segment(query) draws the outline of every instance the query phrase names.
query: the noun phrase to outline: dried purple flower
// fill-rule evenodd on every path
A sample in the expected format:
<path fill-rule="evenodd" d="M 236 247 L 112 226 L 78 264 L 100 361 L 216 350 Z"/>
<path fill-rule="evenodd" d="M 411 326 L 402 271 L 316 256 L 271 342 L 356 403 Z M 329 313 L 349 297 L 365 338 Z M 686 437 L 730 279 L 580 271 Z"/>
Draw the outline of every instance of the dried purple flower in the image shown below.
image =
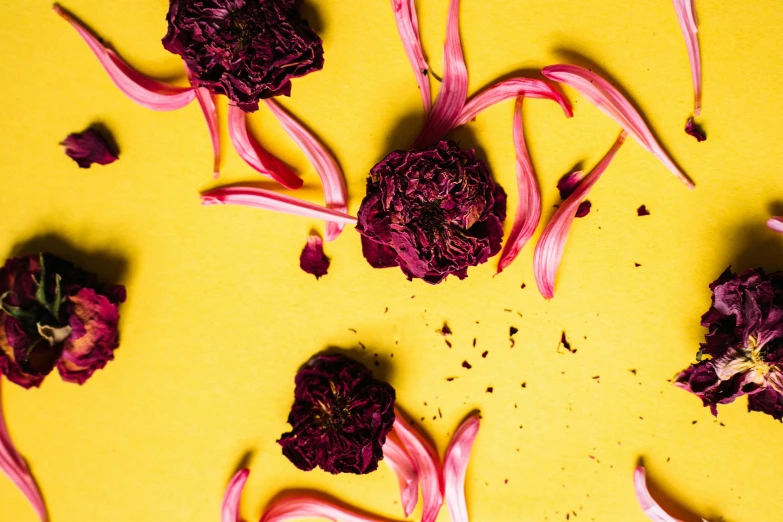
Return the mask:
<path fill-rule="evenodd" d="M 63 380 L 82 384 L 98 369 L 103 368 L 113 357 L 113 352 L 118 346 L 118 314 L 117 305 L 125 300 L 125 287 L 99 284 L 95 276 L 50 253 L 10 258 L 0 270 L 0 370 L 9 380 L 26 388 L 38 386 L 56 366 Z"/>
<path fill-rule="evenodd" d="M 689 135 L 695 138 L 699 142 L 705 141 L 707 139 L 706 134 L 701 127 L 696 124 L 693 118 L 689 118 L 686 123 L 685 132 Z"/>
<path fill-rule="evenodd" d="M 503 236 L 503 223 L 506 213 L 506 193 L 492 180 L 486 163 L 476 158 L 473 150 L 462 149 L 453 142 L 442 141 L 426 149 L 392 152 L 372 169 L 367 182 L 367 193 L 359 209 L 357 230 L 362 234 L 363 253 L 370 265 L 376 268 L 399 266 L 409 279 L 420 278 L 431 284 L 438 284 L 450 274 L 465 279 L 468 267 L 481 264 L 499 252 Z"/>
<path fill-rule="evenodd" d="M 112 147 L 94 130 L 89 128 L 81 133 L 75 133 L 69 134 L 61 144 L 65 147 L 65 151 L 66 155 L 75 161 L 80 168 L 89 168 L 94 162 L 103 165 L 110 164 L 118 159 L 117 155 L 111 151 Z"/>
<path fill-rule="evenodd" d="M 560 179 L 557 185 L 561 200 L 565 201 L 576 189 L 581 181 L 585 177 L 585 173 L 581 171 L 576 171 L 565 175 Z M 577 210 L 575 217 L 580 218 L 587 216 L 590 212 L 592 205 L 590 201 L 586 200 L 581 202 Z"/>
<path fill-rule="evenodd" d="M 323 248 L 323 240 L 317 235 L 310 235 L 306 244 L 300 256 L 300 268 L 305 272 L 313 275 L 318 279 L 322 276 L 326 275 L 331 261 L 325 256 Z"/>
<path fill-rule="evenodd" d="M 195 86 L 208 88 L 214 93 L 227 95 L 238 107 L 247 112 L 257 111 L 259 100 L 281 95 L 290 95 L 292 78 L 300 77 L 322 68 L 324 62 L 322 41 L 299 13 L 303 0 L 170 0 L 168 16 L 168 31 L 162 42 L 167 50 L 182 57 L 193 77 L 192 82 Z"/>
<path fill-rule="evenodd" d="M 295 401 L 288 418 L 293 431 L 283 434 L 278 443 L 282 446 L 284 455 L 299 469 L 308 471 L 318 467 L 333 474 L 343 473 L 364 474 L 377 470 L 379 460 L 383 459 L 383 446 L 395 420 L 394 406 L 395 400 L 395 390 L 387 383 L 374 379 L 370 370 L 361 363 L 342 355 L 321 355 L 313 358 L 300 370 L 296 377 Z"/>
<path fill-rule="evenodd" d="M 697 357 L 699 361 L 675 377 L 676 385 L 699 396 L 705 405 L 710 407 L 713 414 L 717 416 L 717 405 L 730 403 L 742 395 L 749 395 L 749 410 L 762 411 L 783 422 L 783 272 L 765 273 L 764 269 L 752 269 L 736 275 L 728 268 L 710 287 L 713 293 L 711 309 L 702 317 L 702 325 L 709 329 Z M 700 361 L 703 354 L 709 355 L 710 360 Z"/>

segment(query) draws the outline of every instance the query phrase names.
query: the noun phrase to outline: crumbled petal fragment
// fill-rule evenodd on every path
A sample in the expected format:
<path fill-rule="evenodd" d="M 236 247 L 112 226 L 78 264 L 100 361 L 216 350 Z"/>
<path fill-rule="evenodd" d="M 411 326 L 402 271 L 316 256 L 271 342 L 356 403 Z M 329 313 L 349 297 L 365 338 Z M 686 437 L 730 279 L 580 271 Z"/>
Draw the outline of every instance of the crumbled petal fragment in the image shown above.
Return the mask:
<path fill-rule="evenodd" d="M 645 205 L 641 205 L 637 210 L 637 215 L 640 217 L 648 216 L 651 214 L 648 210 Z"/>
<path fill-rule="evenodd" d="M 294 520 L 318 518 L 329 520 L 335 522 L 391 522 L 387 519 L 362 513 L 354 508 L 343 506 L 315 495 L 297 494 L 274 502 L 264 513 L 260 522 L 284 522 L 290 520 Z"/>
<path fill-rule="evenodd" d="M 397 475 L 401 494 L 401 499 L 404 513 L 406 518 L 409 517 L 414 510 L 418 502 L 418 490 L 419 486 L 418 469 L 416 463 L 399 440 L 394 427 L 391 432 L 387 435 L 386 442 L 383 448 L 384 460 L 387 464 Z"/>
<path fill-rule="evenodd" d="M 574 192 L 581 181 L 585 177 L 585 173 L 581 171 L 576 171 L 569 174 L 564 175 L 558 183 L 557 186 L 561 199 L 564 200 Z M 584 217 L 589 214 L 592 204 L 588 201 L 584 201 L 579 204 L 575 217 L 580 218 Z"/>
<path fill-rule="evenodd" d="M 291 79 L 322 69 L 324 62 L 322 40 L 300 15 L 302 0 L 239 1 L 235 0 L 169 0 L 168 31 L 162 41 L 164 49 L 181 56 L 193 76 L 193 86 L 208 88 L 212 93 L 225 95 L 244 112 L 257 111 L 259 100 L 281 95 L 291 95 Z"/>
<path fill-rule="evenodd" d="M 485 262 L 500 251 L 506 207 L 506 193 L 492 180 L 486 163 L 476 158 L 473 150 L 461 149 L 456 143 L 443 141 L 427 149 L 392 152 L 372 169 L 367 182 L 367 193 L 359 209 L 357 230 L 363 235 L 363 254 L 372 267 L 399 266 L 409 279 L 420 278 L 431 284 L 438 284 L 451 274 L 463 280 L 467 275 L 467 269 Z"/>
<path fill-rule="evenodd" d="M 590 213 L 592 205 L 590 201 L 583 201 L 578 207 L 574 217 L 578 218 L 582 218 L 586 216 Z"/>
<path fill-rule="evenodd" d="M 698 36 L 698 22 L 695 9 L 695 0 L 673 0 L 674 7 L 684 36 L 691 66 L 692 78 L 694 93 L 694 115 L 699 116 L 701 112 L 702 84 L 701 75 L 701 60 Z"/>
<path fill-rule="evenodd" d="M 278 442 L 283 450 L 283 454 L 298 468 L 305 471 L 318 467 L 333 474 L 343 473 L 364 474 L 377 470 L 378 463 L 383 457 L 383 446 L 395 420 L 394 406 L 395 390 L 388 384 L 373 378 L 371 371 L 361 363 L 342 355 L 319 355 L 310 360 L 296 375 L 295 401 L 288 418 L 293 431 L 283 434 Z"/>
<path fill-rule="evenodd" d="M 323 240 L 317 235 L 313 234 L 308 237 L 307 243 L 302 252 L 300 258 L 300 268 L 305 272 L 313 275 L 318 279 L 326 274 L 330 265 L 330 261 L 324 253 L 323 246 Z"/>
<path fill-rule="evenodd" d="M 775 217 L 768 219 L 767 224 L 769 228 L 777 232 L 783 233 L 783 217 Z"/>
<path fill-rule="evenodd" d="M 611 149 L 596 167 L 578 185 L 576 189 L 560 206 L 547 225 L 536 246 L 534 257 L 534 272 L 539 290 L 546 299 L 554 298 L 554 282 L 571 226 L 582 202 L 605 171 L 624 142 L 626 137 L 626 133 L 624 130 L 620 135 Z"/>
<path fill-rule="evenodd" d="M 241 497 L 244 488 L 248 479 L 250 473 L 248 469 L 242 469 L 233 476 L 226 489 L 222 503 L 221 510 L 221 522 L 242 522 L 239 512 Z"/>
<path fill-rule="evenodd" d="M 700 126 L 696 124 L 693 118 L 689 118 L 686 123 L 685 132 L 689 135 L 695 138 L 699 142 L 705 141 L 707 138 L 706 134 Z"/>
<path fill-rule="evenodd" d="M 61 144 L 64 146 L 66 155 L 75 161 L 80 168 L 88 168 L 94 163 L 101 165 L 107 165 L 117 160 L 118 156 L 113 153 L 109 144 L 93 129 L 89 128 L 82 132 L 69 134 Z"/>
<path fill-rule="evenodd" d="M 391 0 L 397 26 L 406 54 L 411 64 L 422 99 L 425 114 L 429 114 L 432 107 L 431 91 L 428 74 L 429 69 L 420 37 L 415 0 Z"/>
<path fill-rule="evenodd" d="M 460 426 L 452 438 L 450 445 L 445 455 L 443 467 L 443 481 L 445 485 L 446 501 L 452 522 L 469 522 L 465 494 L 465 478 L 472 448 L 479 429 L 479 415 L 472 415 Z M 486 390 L 491 393 L 492 388 Z"/>

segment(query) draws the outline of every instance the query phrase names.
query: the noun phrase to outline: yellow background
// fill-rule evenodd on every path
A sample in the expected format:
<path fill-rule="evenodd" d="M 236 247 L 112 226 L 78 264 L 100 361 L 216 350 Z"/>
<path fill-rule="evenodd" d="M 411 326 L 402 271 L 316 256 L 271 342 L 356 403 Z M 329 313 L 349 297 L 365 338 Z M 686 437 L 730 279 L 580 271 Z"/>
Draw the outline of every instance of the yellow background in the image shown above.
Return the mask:
<path fill-rule="evenodd" d="M 223 488 L 241 457 L 249 451 L 251 474 L 241 511 L 252 522 L 281 490 L 311 487 L 395 520 L 401 517 L 396 479 L 387 467 L 363 477 L 298 472 L 282 455 L 274 440 L 286 429 L 295 370 L 312 355 L 330 346 L 368 349 L 361 356 L 395 386 L 400 403 L 430 434 L 442 452 L 461 418 L 478 408 L 484 418 L 468 472 L 466 497 L 474 521 L 512 521 L 571 520 L 643 522 L 632 488 L 632 469 L 643 458 L 659 497 L 683 520 L 774 521 L 781 519 L 780 472 L 783 426 L 763 414 L 746 414 L 746 399 L 722 408 L 719 420 L 667 380 L 692 361 L 704 332 L 698 320 L 709 304 L 708 284 L 727 266 L 781 268 L 783 241 L 763 226 L 780 201 L 781 86 L 783 3 L 758 1 L 698 1 L 704 66 L 704 124 L 710 140 L 700 144 L 682 131 L 693 101 L 686 47 L 669 0 L 463 0 L 462 31 L 472 94 L 501 75 L 564 61 L 599 64 L 629 91 L 666 148 L 697 184 L 690 192 L 653 157 L 629 140 L 590 197 L 594 212 L 574 225 L 551 303 L 539 297 L 532 276 L 532 243 L 506 272 L 493 278 L 497 259 L 439 286 L 407 281 L 398 270 L 373 271 L 363 260 L 358 235 L 351 229 L 325 248 L 332 261 L 329 275 L 318 281 L 298 269 L 298 255 L 311 228 L 322 231 L 324 223 L 245 208 L 199 206 L 198 191 L 229 182 L 260 180 L 224 140 L 223 179 L 212 181 L 209 138 L 197 103 L 175 113 L 157 113 L 136 106 L 116 89 L 74 30 L 52 12 L 46 0 L 25 0 L 0 6 L 2 28 L 0 250 L 9 255 L 22 246 L 43 246 L 128 287 L 128 301 L 121 309 L 122 342 L 114 361 L 81 388 L 51 376 L 38 391 L 3 383 L 3 403 L 14 440 L 31 463 L 54 521 L 217 521 Z M 308 13 L 325 41 L 325 70 L 294 82 L 293 98 L 281 100 L 331 146 L 346 172 L 352 214 L 361 203 L 367 171 L 390 150 L 408 146 L 422 124 L 420 100 L 387 0 L 309 1 Z M 567 88 L 577 116 L 567 121 L 554 102 L 532 100 L 525 103 L 525 131 L 543 191 L 545 220 L 558 202 L 555 182 L 578 163 L 590 169 L 612 144 L 619 127 Z M 71 0 L 65 4 L 139 69 L 156 77 L 184 82 L 182 63 L 159 44 L 166 31 L 166 0 Z M 481 150 L 516 209 L 515 178 L 509 101 L 486 112 L 454 137 Z M 93 122 L 105 122 L 120 143 L 121 161 L 80 171 L 57 143 Z M 303 174 L 307 199 L 322 202 L 319 178 L 264 107 L 250 118 L 260 141 Z M 435 72 L 440 72 L 448 0 L 419 0 L 423 41 Z M 18 522 L 36 520 L 24 497 L 3 477 L 0 481 L 0 520 Z M 558 354 L 560 332 L 565 331 L 577 354 Z M 436 331 L 446 320 L 454 332 L 451 350 Z M 520 328 L 510 349 L 509 326 Z M 636 217 L 642 203 L 653 215 Z"/>

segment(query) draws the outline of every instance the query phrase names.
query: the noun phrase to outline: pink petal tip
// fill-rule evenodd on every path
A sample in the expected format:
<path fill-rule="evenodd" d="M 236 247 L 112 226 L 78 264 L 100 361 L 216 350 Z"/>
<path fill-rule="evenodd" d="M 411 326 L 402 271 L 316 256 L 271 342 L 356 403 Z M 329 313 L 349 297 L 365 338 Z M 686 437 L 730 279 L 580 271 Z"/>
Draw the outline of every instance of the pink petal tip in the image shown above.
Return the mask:
<path fill-rule="evenodd" d="M 665 512 L 651 496 L 647 488 L 645 471 L 642 466 L 638 466 L 634 473 L 634 487 L 637 499 L 645 515 L 653 522 L 682 522 Z"/>
<path fill-rule="evenodd" d="M 250 473 L 248 469 L 242 469 L 235 474 L 227 486 L 224 496 L 221 508 L 221 522 L 241 522 L 239 511 L 240 502 L 242 493 L 248 479 Z"/>
<path fill-rule="evenodd" d="M 409 517 L 414 510 L 418 502 L 418 490 L 419 486 L 418 469 L 416 463 L 406 450 L 398 438 L 394 429 L 387 437 L 386 442 L 383 448 L 384 460 L 387 464 L 395 473 L 398 479 L 403 509 L 406 518 Z"/>
<path fill-rule="evenodd" d="M 391 0 L 397 26 L 406 54 L 410 62 L 421 96 L 425 114 L 429 114 L 432 106 L 428 64 L 424 55 L 422 43 L 420 38 L 418 20 L 416 10 L 415 0 Z"/>
<path fill-rule="evenodd" d="M 674 6 L 686 44 L 691 68 L 694 93 L 694 115 L 699 116 L 701 112 L 702 85 L 701 74 L 701 62 L 700 49 L 698 37 L 698 22 L 695 9 L 695 4 L 694 0 L 673 0 Z"/>
<path fill-rule="evenodd" d="M 443 470 L 447 504 L 452 522 L 469 522 L 465 494 L 465 477 L 473 444 L 478 433 L 480 421 L 478 415 L 473 415 L 463 422 L 454 435 L 445 456 Z"/>
<path fill-rule="evenodd" d="M 768 227 L 776 232 L 783 233 L 783 217 L 773 217 L 767 221 Z"/>
<path fill-rule="evenodd" d="M 281 522 L 306 518 L 320 518 L 330 520 L 334 522 L 389 522 L 388 519 L 365 514 L 351 508 L 345 507 L 313 495 L 302 494 L 281 499 L 275 502 L 269 507 L 263 515 L 260 522 Z"/>

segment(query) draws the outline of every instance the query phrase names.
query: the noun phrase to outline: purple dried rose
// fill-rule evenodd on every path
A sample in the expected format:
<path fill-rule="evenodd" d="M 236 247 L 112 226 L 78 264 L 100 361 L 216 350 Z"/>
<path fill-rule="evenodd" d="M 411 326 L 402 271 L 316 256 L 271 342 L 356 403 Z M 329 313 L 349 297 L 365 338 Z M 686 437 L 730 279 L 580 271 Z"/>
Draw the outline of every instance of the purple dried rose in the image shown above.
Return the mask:
<path fill-rule="evenodd" d="M 326 274 L 330 265 L 330 260 L 325 256 L 323 248 L 323 240 L 317 235 L 310 235 L 306 244 L 300 256 L 300 268 L 305 272 L 313 275 L 318 279 Z"/>
<path fill-rule="evenodd" d="M 689 135 L 695 138 L 699 142 L 705 141 L 707 138 L 706 134 L 701 127 L 696 124 L 693 118 L 689 118 L 686 123 L 685 132 Z"/>
<path fill-rule="evenodd" d="M 99 284 L 96 275 L 82 270 L 62 259 L 51 254 L 37 254 L 8 259 L 0 271 L 0 370 L 9 380 L 26 388 L 38 386 L 56 366 L 62 380 L 82 384 L 97 370 L 102 368 L 111 360 L 118 345 L 118 314 L 117 305 L 125 300 L 125 287 Z"/>
<path fill-rule="evenodd" d="M 581 171 L 577 171 L 564 175 L 558 182 L 557 187 L 562 201 L 564 201 L 575 191 L 579 184 L 585 176 L 585 173 Z M 580 218 L 587 216 L 590 212 L 592 205 L 590 201 L 585 200 L 581 202 L 577 210 L 575 217 Z"/>
<path fill-rule="evenodd" d="M 165 49 L 182 57 L 191 73 L 193 84 L 227 96 L 243 111 L 252 112 L 257 110 L 259 100 L 281 95 L 290 95 L 292 78 L 300 77 L 322 68 L 324 63 L 322 40 L 299 14 L 303 0 L 170 0 L 168 16 L 168 32 L 162 41 Z"/>
<path fill-rule="evenodd" d="M 697 357 L 699 361 L 675 377 L 676 385 L 700 397 L 705 405 L 710 407 L 713 414 L 717 416 L 717 405 L 731 403 L 740 396 L 749 395 L 749 410 L 764 412 L 783 422 L 783 272 L 765 273 L 764 269 L 752 269 L 736 275 L 728 268 L 710 287 L 713 293 L 711 309 L 702 317 L 702 325 L 709 329 Z M 708 360 L 701 360 L 703 355 L 710 356 Z"/>
<path fill-rule="evenodd" d="M 66 155 L 75 161 L 80 168 L 88 168 L 94 163 L 102 165 L 110 164 L 118 159 L 117 155 L 112 150 L 112 146 L 99 134 L 94 129 L 88 129 L 80 133 L 75 133 L 69 134 L 61 144 L 65 147 L 65 151 Z"/>
<path fill-rule="evenodd" d="M 367 182 L 367 193 L 359 209 L 357 230 L 361 233 L 364 257 L 375 269 L 399 266 L 409 279 L 420 278 L 431 284 L 438 284 L 450 274 L 465 279 L 468 267 L 481 264 L 499 252 L 503 236 L 503 223 L 506 213 L 506 194 L 492 179 L 486 163 L 476 158 L 473 150 L 462 149 L 453 142 L 442 141 L 424 150 L 394 151 L 372 169 Z"/>
<path fill-rule="evenodd" d="M 288 418 L 293 431 L 283 434 L 278 442 L 282 447 L 284 455 L 298 468 L 307 472 L 317 467 L 334 474 L 343 473 L 364 474 L 374 471 L 383 457 L 383 446 L 395 420 L 394 408 L 395 390 L 387 383 L 374 379 L 369 369 L 359 362 L 342 355 L 321 355 L 313 358 L 300 370 L 296 377 L 295 401 Z"/>

